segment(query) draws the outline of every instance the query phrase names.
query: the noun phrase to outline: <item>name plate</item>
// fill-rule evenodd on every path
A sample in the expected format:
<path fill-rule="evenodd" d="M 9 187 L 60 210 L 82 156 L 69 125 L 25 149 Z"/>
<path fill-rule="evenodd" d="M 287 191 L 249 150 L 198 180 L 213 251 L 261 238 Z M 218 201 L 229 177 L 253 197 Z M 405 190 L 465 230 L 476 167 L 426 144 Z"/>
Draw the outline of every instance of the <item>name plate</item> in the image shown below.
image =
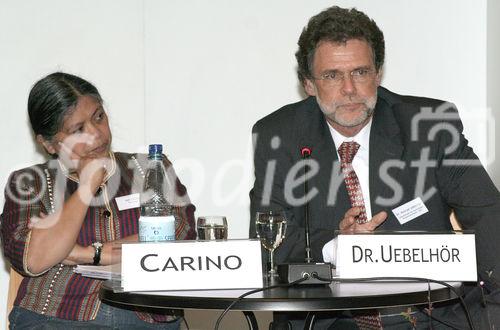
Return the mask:
<path fill-rule="evenodd" d="M 417 277 L 445 281 L 477 281 L 475 234 L 371 234 L 354 234 L 352 235 L 338 235 L 337 262 L 336 273 L 341 278 L 392 277 Z"/>
<path fill-rule="evenodd" d="M 174 290 L 234 289 L 261 288 L 263 284 L 261 255 L 260 240 L 227 240 L 225 241 L 176 241 L 156 243 L 140 243 L 122 244 L 122 286 L 124 291 L 151 291 Z"/>

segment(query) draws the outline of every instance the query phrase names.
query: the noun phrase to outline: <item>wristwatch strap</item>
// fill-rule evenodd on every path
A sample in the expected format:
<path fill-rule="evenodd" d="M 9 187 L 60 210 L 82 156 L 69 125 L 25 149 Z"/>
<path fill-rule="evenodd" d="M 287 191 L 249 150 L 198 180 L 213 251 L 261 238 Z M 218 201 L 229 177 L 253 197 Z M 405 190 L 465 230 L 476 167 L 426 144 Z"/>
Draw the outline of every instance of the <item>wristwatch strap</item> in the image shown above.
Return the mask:
<path fill-rule="evenodd" d="M 101 259 L 101 255 L 103 244 L 100 242 L 93 242 L 92 245 L 94 249 L 93 265 L 99 265 Z"/>

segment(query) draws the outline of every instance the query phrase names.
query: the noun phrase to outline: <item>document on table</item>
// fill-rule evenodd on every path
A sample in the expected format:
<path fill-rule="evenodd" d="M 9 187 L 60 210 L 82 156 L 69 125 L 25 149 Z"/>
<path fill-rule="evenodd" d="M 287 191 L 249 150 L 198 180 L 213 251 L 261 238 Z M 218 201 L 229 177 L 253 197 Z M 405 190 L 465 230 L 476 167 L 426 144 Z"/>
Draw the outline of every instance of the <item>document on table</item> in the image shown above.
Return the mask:
<path fill-rule="evenodd" d="M 121 276 L 121 267 L 118 263 L 113 265 L 102 266 L 86 265 L 78 265 L 74 268 L 74 272 L 82 275 L 82 276 L 108 280 L 112 279 L 115 280 L 120 280 Z"/>

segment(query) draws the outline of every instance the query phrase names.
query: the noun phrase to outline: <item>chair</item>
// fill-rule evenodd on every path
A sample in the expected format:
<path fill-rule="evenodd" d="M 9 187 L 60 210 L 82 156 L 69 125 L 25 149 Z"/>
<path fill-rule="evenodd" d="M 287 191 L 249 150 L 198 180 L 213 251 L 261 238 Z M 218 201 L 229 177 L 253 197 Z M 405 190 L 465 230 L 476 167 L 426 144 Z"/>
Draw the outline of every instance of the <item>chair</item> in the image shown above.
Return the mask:
<path fill-rule="evenodd" d="M 23 276 L 21 275 L 12 268 L 10 270 L 9 288 L 8 292 L 7 307 L 6 329 L 9 329 L 9 321 L 8 317 L 13 307 L 13 304 L 15 299 L 17 295 L 17 292 L 23 278 Z"/>
<path fill-rule="evenodd" d="M 450 215 L 450 221 L 452 225 L 454 231 L 455 230 L 462 230 L 462 228 L 458 220 L 454 211 L 452 211 Z"/>

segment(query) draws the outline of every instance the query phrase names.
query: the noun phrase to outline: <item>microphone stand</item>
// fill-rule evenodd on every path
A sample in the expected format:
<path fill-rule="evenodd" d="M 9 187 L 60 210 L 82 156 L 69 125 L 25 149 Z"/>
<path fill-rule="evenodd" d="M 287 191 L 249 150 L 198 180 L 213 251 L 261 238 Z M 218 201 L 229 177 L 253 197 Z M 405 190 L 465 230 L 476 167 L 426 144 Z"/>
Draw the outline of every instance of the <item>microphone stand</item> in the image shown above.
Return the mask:
<path fill-rule="evenodd" d="M 310 242 L 310 236 L 309 213 L 309 202 L 306 202 L 304 207 L 305 217 L 305 250 L 306 254 L 305 261 L 307 264 L 312 262 Z M 305 199 L 309 191 L 308 187 L 307 168 L 305 165 L 304 170 L 304 197 Z M 309 159 L 311 154 L 310 149 L 302 148 L 301 152 L 303 160 Z"/>
<path fill-rule="evenodd" d="M 305 263 L 294 263 L 278 264 L 278 274 L 281 281 L 287 283 L 291 283 L 303 278 L 307 278 L 308 279 L 298 284 L 328 284 L 332 282 L 331 263 L 314 263 L 311 254 L 310 234 L 309 213 L 309 202 L 307 201 L 304 206 L 304 212 L 305 253 Z M 311 150 L 309 147 L 302 147 L 300 150 L 302 156 L 302 160 L 306 160 L 310 158 Z M 304 167 L 304 175 L 305 179 L 304 184 L 304 198 L 306 198 L 308 191 L 307 167 Z"/>

